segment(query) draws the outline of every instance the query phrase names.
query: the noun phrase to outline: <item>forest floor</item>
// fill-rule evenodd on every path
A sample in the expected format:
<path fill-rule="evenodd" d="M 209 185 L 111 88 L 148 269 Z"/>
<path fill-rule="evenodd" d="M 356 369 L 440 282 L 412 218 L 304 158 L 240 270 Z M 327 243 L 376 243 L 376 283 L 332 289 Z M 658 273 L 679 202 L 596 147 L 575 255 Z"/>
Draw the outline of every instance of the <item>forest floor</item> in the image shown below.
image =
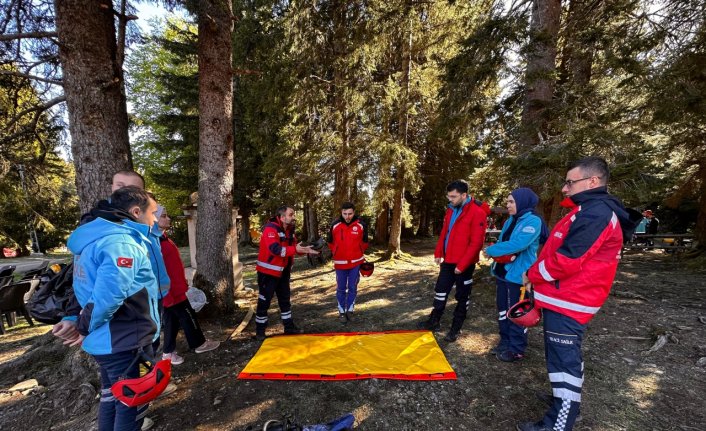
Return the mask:
<path fill-rule="evenodd" d="M 450 381 L 359 380 L 355 381 L 285 381 L 239 380 L 235 378 L 261 346 L 254 338 L 254 318 L 243 332 L 214 351 L 199 355 L 189 351 L 181 335 L 177 345 L 186 362 L 173 368 L 178 391 L 153 403 L 148 416 L 155 420 L 155 430 L 232 430 L 261 429 L 265 421 L 291 414 L 302 424 L 322 423 L 352 411 L 358 430 L 512 430 L 518 421 L 540 419 L 546 407 L 534 393 L 549 393 L 540 327 L 529 331 L 530 346 L 523 361 L 505 364 L 487 353 L 498 342 L 493 280 L 484 264 L 476 271 L 470 314 L 461 337 L 455 344 L 443 341 L 443 331 L 436 338 L 459 379 Z M 581 420 L 575 430 L 706 430 L 706 363 L 706 323 L 706 267 L 655 251 L 625 254 L 609 300 L 588 327 L 584 341 L 585 379 Z M 409 259 L 377 263 L 374 275 L 360 282 L 355 321 L 344 326 L 338 320 L 335 305 L 335 276 L 331 264 L 309 269 L 305 259 L 298 259 L 292 279 L 293 310 L 296 323 L 308 333 L 377 331 L 411 329 L 430 312 L 437 269 L 432 260 L 433 241 L 405 243 L 402 249 L 411 254 Z M 30 328 L 25 323 L 12 327 L 0 339 L 0 430 L 96 430 L 95 382 L 68 388 L 51 353 L 19 367 L 19 360 L 50 328 L 47 324 Z M 247 313 L 242 308 L 232 318 L 201 320 L 209 338 L 225 340 Z M 8 390 L 17 382 L 36 377 L 40 387 L 22 392 Z M 277 308 L 272 304 L 268 334 L 282 333 Z M 245 258 L 246 286 L 255 289 L 254 268 Z M 442 321 L 444 331 L 449 329 L 453 299 Z M 83 409 L 76 399 L 89 396 Z M 664 346 L 650 352 L 660 338 Z M 253 305 L 257 296 L 253 293 L 248 297 Z"/>

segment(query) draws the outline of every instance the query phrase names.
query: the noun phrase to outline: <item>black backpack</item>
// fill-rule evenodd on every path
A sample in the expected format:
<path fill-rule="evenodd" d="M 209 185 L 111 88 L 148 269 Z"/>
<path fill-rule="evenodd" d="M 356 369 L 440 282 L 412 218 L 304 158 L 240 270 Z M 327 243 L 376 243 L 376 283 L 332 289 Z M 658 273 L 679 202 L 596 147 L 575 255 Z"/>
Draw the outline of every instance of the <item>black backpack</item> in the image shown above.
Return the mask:
<path fill-rule="evenodd" d="M 81 308 L 75 297 L 73 287 L 73 262 L 65 266 L 61 271 L 39 286 L 31 297 L 27 304 L 27 308 L 33 318 L 40 322 L 50 324 L 55 324 L 62 320 L 65 316 L 78 316 L 81 310 Z"/>

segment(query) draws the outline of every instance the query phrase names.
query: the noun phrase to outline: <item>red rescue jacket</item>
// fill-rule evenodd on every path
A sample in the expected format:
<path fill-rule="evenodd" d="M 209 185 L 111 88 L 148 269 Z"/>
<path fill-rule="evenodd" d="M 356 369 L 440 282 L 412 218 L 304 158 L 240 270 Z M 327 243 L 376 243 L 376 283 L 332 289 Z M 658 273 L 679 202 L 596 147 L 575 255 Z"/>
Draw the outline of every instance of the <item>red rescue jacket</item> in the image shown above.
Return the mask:
<path fill-rule="evenodd" d="M 563 201 L 562 206 L 572 208 L 570 212 L 555 225 L 537 260 L 526 273 L 534 286 L 535 301 L 540 307 L 549 309 L 568 316 L 583 324 L 588 323 L 595 315 L 608 297 L 616 273 L 623 241 L 623 234 L 621 230 L 621 222 L 630 223 L 623 220 L 623 212 L 613 204 L 612 209 L 609 200 L 617 201 L 603 188 L 585 191 Z"/>
<path fill-rule="evenodd" d="M 368 246 L 368 235 L 367 226 L 355 215 L 348 225 L 341 217 L 334 221 L 329 231 L 328 240 L 328 245 L 331 251 L 335 269 L 350 269 L 361 264 L 365 260 L 364 253 Z"/>
<path fill-rule="evenodd" d="M 272 218 L 263 228 L 260 243 L 258 258 L 255 271 L 281 278 L 282 273 L 285 269 L 290 268 L 293 262 L 293 256 L 296 255 L 296 247 L 297 241 L 295 236 L 293 226 L 285 230 L 279 218 Z"/>
<path fill-rule="evenodd" d="M 491 212 L 487 203 L 472 199 L 465 206 L 452 227 L 445 251 L 444 246 L 453 210 L 448 207 L 445 216 L 442 231 L 434 253 L 435 258 L 443 257 L 445 262 L 456 264 L 456 268 L 462 272 L 479 261 L 479 255 L 484 242 L 487 224 L 487 215 Z"/>
<path fill-rule="evenodd" d="M 167 273 L 171 282 L 169 291 L 163 299 L 163 303 L 164 307 L 169 307 L 187 300 L 186 293 L 188 289 L 188 284 L 185 275 L 185 271 L 178 248 L 174 242 L 166 236 L 166 232 L 160 239 L 160 244 L 163 258 Z"/>

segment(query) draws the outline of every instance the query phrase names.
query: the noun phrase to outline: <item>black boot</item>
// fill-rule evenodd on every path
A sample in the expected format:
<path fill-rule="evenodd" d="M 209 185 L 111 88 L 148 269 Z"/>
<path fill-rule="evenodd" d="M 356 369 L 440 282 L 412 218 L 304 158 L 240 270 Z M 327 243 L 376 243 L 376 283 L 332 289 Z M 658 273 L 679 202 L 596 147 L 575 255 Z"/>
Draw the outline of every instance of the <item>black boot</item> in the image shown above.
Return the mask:
<path fill-rule="evenodd" d="M 260 341 L 264 341 L 266 338 L 266 334 L 265 329 L 266 331 L 266 326 L 264 325 L 256 325 L 256 340 Z"/>
<path fill-rule="evenodd" d="M 288 319 L 283 321 L 284 330 L 284 334 L 286 335 L 301 334 L 303 331 L 298 327 L 294 324 L 293 319 Z"/>
<path fill-rule="evenodd" d="M 445 337 L 444 338 L 445 341 L 450 342 L 455 342 L 458 338 L 459 334 L 460 334 L 463 321 L 459 321 L 459 319 L 454 318 L 452 325 L 449 331 Z"/>
<path fill-rule="evenodd" d="M 433 310 L 430 316 L 427 320 L 419 322 L 417 325 L 417 329 L 428 330 L 434 332 L 441 330 L 440 321 L 441 316 Z"/>

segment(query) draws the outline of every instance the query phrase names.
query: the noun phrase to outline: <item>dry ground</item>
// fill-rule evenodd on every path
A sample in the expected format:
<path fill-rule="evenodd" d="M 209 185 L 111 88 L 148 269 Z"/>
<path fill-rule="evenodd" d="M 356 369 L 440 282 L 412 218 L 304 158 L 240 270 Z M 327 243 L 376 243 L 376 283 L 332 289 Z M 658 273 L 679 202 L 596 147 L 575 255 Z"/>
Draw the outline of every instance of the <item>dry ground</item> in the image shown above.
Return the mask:
<path fill-rule="evenodd" d="M 540 418 L 545 406 L 533 394 L 549 390 L 544 365 L 541 329 L 530 330 L 530 346 L 524 362 L 504 364 L 486 353 L 497 342 L 493 282 L 485 265 L 476 272 L 470 316 L 458 343 L 444 343 L 441 332 L 436 338 L 459 377 L 456 381 L 420 382 L 380 380 L 310 382 L 242 381 L 235 378 L 260 346 L 254 339 L 254 321 L 244 332 L 215 351 L 200 355 L 185 353 L 185 364 L 173 368 L 179 391 L 152 404 L 150 415 L 156 422 L 155 430 L 231 430 L 260 429 L 266 420 L 293 413 L 303 423 L 322 422 L 352 411 L 359 430 L 512 430 L 516 421 Z M 574 428 L 578 430 L 706 430 L 706 368 L 695 364 L 706 355 L 705 269 L 654 251 L 625 255 L 610 299 L 589 326 L 584 344 L 585 374 L 583 420 Z M 377 264 L 374 276 L 360 282 L 356 321 L 343 327 L 337 320 L 334 273 L 330 265 L 308 270 L 305 260 L 299 260 L 293 279 L 293 309 L 296 322 L 308 332 L 372 331 L 411 328 L 430 311 L 436 274 L 430 241 L 404 244 L 411 259 Z M 0 337 L 0 430 L 95 430 L 96 400 L 81 405 L 77 399 L 95 396 L 93 384 L 67 386 L 60 367 L 67 365 L 61 348 L 19 367 L 18 360 L 49 326 L 29 328 L 25 325 L 11 328 L 8 334 Z M 246 314 L 243 309 L 232 318 L 203 322 L 210 338 L 225 339 Z M 14 383 L 36 377 L 42 387 L 27 394 L 7 391 Z M 282 332 L 275 306 L 270 310 L 271 334 Z M 252 265 L 246 265 L 246 286 L 254 287 Z M 646 353 L 662 335 L 667 344 L 655 352 Z M 451 315 L 448 310 L 442 322 L 447 330 Z M 183 338 L 178 347 L 186 348 Z"/>

